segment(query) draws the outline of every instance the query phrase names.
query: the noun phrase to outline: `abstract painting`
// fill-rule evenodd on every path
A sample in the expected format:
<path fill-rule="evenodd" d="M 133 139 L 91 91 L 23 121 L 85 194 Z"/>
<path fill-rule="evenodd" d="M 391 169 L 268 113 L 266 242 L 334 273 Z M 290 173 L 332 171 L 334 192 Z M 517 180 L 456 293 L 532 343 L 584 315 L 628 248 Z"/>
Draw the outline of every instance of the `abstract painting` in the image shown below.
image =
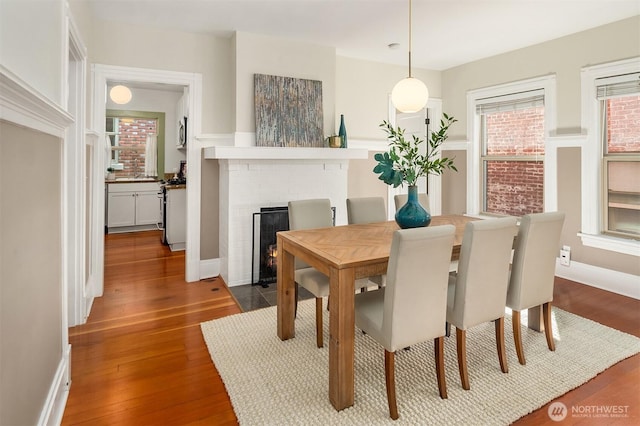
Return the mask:
<path fill-rule="evenodd" d="M 256 130 L 256 145 L 272 147 L 324 147 L 322 96 L 322 81 L 258 74 L 254 74 Z"/>

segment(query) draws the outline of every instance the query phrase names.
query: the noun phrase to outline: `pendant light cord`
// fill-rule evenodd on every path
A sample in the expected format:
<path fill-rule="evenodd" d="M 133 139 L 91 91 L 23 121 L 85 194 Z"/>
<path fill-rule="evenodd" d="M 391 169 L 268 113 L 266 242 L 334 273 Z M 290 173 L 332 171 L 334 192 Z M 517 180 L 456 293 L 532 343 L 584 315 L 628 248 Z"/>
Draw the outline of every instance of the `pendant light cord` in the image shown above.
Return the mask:
<path fill-rule="evenodd" d="M 411 60 L 412 38 L 412 2 L 413 1 L 409 0 L 409 41 L 408 46 L 409 44 L 408 54 L 409 74 L 409 78 L 413 77 L 412 76 L 411 69 Z"/>

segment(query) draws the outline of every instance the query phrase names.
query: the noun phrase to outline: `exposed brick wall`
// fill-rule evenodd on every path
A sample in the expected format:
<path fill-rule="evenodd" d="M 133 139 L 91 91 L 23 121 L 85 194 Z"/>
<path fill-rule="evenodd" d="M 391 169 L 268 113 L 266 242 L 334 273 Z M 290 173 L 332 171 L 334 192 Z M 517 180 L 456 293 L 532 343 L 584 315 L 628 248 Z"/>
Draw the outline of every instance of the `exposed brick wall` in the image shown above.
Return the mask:
<path fill-rule="evenodd" d="M 116 176 L 131 176 L 143 174 L 145 170 L 145 158 L 146 138 L 149 133 L 156 133 L 157 124 L 155 119 L 144 119 L 137 118 L 133 119 L 120 119 L 118 131 L 119 135 L 119 147 L 132 148 L 134 149 L 124 149 L 119 151 L 119 163 L 124 164 L 124 169 L 120 171 L 116 171 Z"/>
<path fill-rule="evenodd" d="M 607 129 L 608 151 L 612 153 L 629 152 L 640 152 L 640 96 L 627 96 L 629 97 L 614 98 L 606 100 L 607 104 Z"/>
<path fill-rule="evenodd" d="M 520 216 L 525 214 L 542 212 L 544 207 L 543 192 L 543 161 L 525 161 L 492 161 L 487 163 L 487 202 L 486 211 L 488 212 Z"/>
<path fill-rule="evenodd" d="M 543 161 L 489 161 L 486 166 L 486 212 L 521 216 L 528 213 L 542 212 L 544 207 L 543 192 L 544 186 Z M 487 155 L 497 156 L 544 155 L 544 107 L 529 109 L 486 114 Z"/>
<path fill-rule="evenodd" d="M 487 155 L 527 155 L 544 154 L 544 107 L 539 107 L 522 110 L 511 111 L 489 114 L 486 115 L 487 146 Z"/>

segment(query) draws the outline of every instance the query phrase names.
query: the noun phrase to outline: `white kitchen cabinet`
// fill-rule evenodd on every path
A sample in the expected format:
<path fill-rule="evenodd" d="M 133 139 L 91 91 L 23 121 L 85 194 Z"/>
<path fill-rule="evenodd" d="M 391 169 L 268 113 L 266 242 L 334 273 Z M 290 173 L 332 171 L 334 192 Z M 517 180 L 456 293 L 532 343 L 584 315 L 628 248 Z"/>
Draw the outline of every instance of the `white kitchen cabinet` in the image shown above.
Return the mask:
<path fill-rule="evenodd" d="M 108 185 L 107 214 L 107 225 L 109 232 L 128 231 L 139 229 L 152 229 L 162 222 L 162 200 L 159 194 L 159 184 L 156 182 L 147 182 L 143 183 L 120 183 Z"/>
<path fill-rule="evenodd" d="M 157 190 L 153 192 L 140 192 L 136 193 L 135 225 L 140 225 L 157 224 L 162 222 L 162 203 Z"/>
<path fill-rule="evenodd" d="M 127 226 L 135 226 L 136 222 L 136 201 L 134 192 L 117 192 L 115 193 L 109 193 L 108 202 L 108 219 L 107 224 L 109 228 Z"/>

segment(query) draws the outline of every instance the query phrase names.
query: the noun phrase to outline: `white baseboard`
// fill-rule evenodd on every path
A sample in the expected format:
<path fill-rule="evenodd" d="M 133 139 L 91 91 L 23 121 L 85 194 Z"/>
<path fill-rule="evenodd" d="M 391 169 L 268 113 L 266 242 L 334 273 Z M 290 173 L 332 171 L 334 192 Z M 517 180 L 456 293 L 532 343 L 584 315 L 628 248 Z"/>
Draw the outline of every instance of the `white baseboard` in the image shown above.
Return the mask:
<path fill-rule="evenodd" d="M 214 259 L 208 259 L 200 261 L 200 279 L 215 277 L 220 274 L 220 261 L 219 257 Z"/>
<path fill-rule="evenodd" d="M 49 392 L 38 421 L 39 426 L 59 425 L 61 424 L 69 392 L 70 378 L 70 367 L 71 345 L 67 345 L 63 353 L 49 390 Z"/>
<path fill-rule="evenodd" d="M 556 260 L 556 276 L 598 288 L 615 293 L 636 299 L 640 299 L 640 277 L 634 275 L 607 269 L 591 265 L 573 261 L 570 262 L 570 266 L 565 266 L 560 264 L 559 257 Z"/>

